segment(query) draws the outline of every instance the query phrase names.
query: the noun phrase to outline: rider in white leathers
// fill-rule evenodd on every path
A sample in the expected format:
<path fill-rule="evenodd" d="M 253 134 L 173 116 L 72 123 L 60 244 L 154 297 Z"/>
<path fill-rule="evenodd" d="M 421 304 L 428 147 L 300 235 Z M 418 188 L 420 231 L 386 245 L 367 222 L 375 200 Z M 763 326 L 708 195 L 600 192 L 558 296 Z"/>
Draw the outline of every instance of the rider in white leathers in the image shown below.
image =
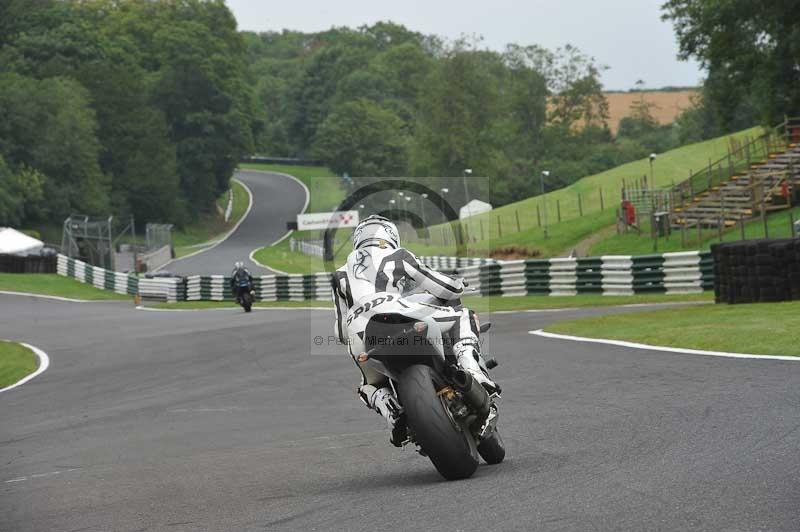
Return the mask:
<path fill-rule="evenodd" d="M 345 342 L 348 337 L 345 319 L 350 308 L 362 298 L 380 292 L 403 294 L 413 286 L 417 292 L 423 290 L 441 299 L 449 301 L 456 300 L 462 296 L 464 285 L 462 279 L 455 279 L 430 269 L 420 262 L 410 251 L 400 247 L 399 236 L 396 226 L 389 220 L 373 214 L 359 223 L 353 234 L 353 251 L 349 254 L 346 264 L 335 272 L 333 283 L 333 296 L 336 309 L 335 331 L 340 341 Z M 390 442 L 399 447 L 405 439 L 404 423 L 398 423 L 402 414 L 402 410 L 384 375 L 361 365 L 351 352 L 354 361 L 362 372 L 362 383 L 358 391 L 363 402 L 386 418 L 391 433 Z M 465 308 L 460 310 L 450 309 L 449 315 L 459 322 L 452 327 L 453 351 L 460 366 L 471 373 L 475 379 L 491 392 L 497 389 L 496 384 L 490 380 L 482 368 L 483 364 L 479 349 L 477 321 L 472 313 Z"/>

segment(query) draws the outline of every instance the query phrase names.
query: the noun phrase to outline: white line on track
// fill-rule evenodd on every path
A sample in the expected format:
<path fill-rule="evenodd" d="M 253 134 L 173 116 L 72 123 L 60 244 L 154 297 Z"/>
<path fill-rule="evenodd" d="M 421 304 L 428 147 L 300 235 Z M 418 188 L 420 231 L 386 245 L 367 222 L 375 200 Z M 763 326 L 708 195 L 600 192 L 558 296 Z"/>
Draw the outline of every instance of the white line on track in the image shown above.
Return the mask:
<path fill-rule="evenodd" d="M 4 388 L 0 388 L 0 393 L 9 391 L 29 381 L 45 371 L 49 367 L 50 361 L 48 356 L 45 352 L 38 348 L 29 344 L 20 341 L 20 344 L 34 352 L 37 356 L 39 360 L 39 364 L 37 370 L 23 378 L 15 383 Z"/>
<path fill-rule="evenodd" d="M 13 483 L 20 482 L 36 478 L 39 478 L 53 476 L 63 473 L 75 471 L 79 468 L 72 468 L 66 470 L 56 471 L 44 473 L 32 474 L 27 476 L 19 477 L 11 479 L 4 481 L 4 483 Z"/>
<path fill-rule="evenodd" d="M 233 235 L 238 228 L 245 220 L 251 211 L 253 204 L 253 194 L 247 185 L 241 181 L 235 178 L 231 179 L 242 186 L 248 194 L 249 200 L 248 206 L 244 214 L 237 222 L 231 230 L 220 239 L 215 241 L 207 247 L 178 258 L 172 259 L 154 270 L 154 271 L 158 271 L 164 268 L 173 262 L 195 256 L 199 254 L 210 250 L 216 247 Z"/>
<path fill-rule="evenodd" d="M 70 298 L 41 294 L 23 292 L 9 291 L 0 291 L 0 294 L 7 295 L 21 296 L 69 302 L 78 303 L 88 303 L 121 302 L 124 300 L 86 300 Z"/>
<path fill-rule="evenodd" d="M 794 356 L 764 355 L 701 350 L 660 346 L 609 339 L 592 338 L 551 333 L 539 329 L 532 331 L 528 334 L 554 339 L 574 341 L 588 343 L 595 343 L 619 346 L 629 348 L 653 351 L 658 351 L 707 356 L 746 359 L 762 359 L 800 362 L 800 357 Z"/>

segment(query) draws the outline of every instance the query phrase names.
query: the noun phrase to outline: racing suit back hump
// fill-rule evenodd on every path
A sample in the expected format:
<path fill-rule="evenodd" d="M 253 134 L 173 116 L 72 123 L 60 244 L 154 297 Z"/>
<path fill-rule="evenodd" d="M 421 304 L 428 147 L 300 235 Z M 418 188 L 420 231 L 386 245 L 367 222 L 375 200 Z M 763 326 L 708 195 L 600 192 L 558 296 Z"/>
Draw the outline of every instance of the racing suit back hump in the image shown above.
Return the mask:
<path fill-rule="evenodd" d="M 463 292 L 463 282 L 459 279 L 455 279 L 431 269 L 422 264 L 414 254 L 403 248 L 395 249 L 388 247 L 368 246 L 354 250 L 350 253 L 345 264 L 335 272 L 333 279 L 333 296 L 336 308 L 336 333 L 340 341 L 344 341 L 347 336 L 343 319 L 351 307 L 361 299 L 379 292 L 402 294 L 420 291 L 427 291 L 439 298 L 446 300 L 459 299 Z"/>

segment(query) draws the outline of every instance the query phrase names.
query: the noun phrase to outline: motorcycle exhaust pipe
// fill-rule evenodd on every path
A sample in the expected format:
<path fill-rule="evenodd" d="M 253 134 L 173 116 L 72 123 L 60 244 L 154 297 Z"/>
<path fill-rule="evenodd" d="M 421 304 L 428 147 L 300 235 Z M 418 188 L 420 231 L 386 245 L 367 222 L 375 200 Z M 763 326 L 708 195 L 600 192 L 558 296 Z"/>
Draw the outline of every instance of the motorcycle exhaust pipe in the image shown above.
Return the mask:
<path fill-rule="evenodd" d="M 484 419 L 489 415 L 490 409 L 490 400 L 488 392 L 474 379 L 470 373 L 462 369 L 457 369 L 453 375 L 453 383 L 455 387 L 462 395 L 466 402 L 476 409 L 480 419 Z"/>

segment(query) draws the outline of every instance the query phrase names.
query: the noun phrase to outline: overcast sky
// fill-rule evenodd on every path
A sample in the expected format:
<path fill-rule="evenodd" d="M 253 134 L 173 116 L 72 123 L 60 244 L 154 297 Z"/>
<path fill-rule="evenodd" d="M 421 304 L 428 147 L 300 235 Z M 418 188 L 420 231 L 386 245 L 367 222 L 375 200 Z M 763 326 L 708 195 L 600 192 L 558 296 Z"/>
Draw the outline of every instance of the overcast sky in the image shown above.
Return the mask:
<path fill-rule="evenodd" d="M 570 42 L 609 68 L 603 75 L 604 86 L 610 90 L 626 90 L 633 87 L 637 79 L 643 79 L 648 87 L 697 85 L 702 76 L 697 63 L 676 60 L 677 46 L 671 24 L 660 21 L 660 5 L 664 0 L 404 0 L 397 1 L 371 0 L 312 0 L 273 2 L 250 0 L 226 0 L 238 21 L 240 29 L 258 31 L 290 29 L 311 32 L 328 29 L 332 26 L 358 26 L 388 19 L 416 31 L 454 39 L 463 34 L 477 34 L 482 36 L 487 47 L 501 51 L 506 43 L 538 44 L 552 49 Z"/>

